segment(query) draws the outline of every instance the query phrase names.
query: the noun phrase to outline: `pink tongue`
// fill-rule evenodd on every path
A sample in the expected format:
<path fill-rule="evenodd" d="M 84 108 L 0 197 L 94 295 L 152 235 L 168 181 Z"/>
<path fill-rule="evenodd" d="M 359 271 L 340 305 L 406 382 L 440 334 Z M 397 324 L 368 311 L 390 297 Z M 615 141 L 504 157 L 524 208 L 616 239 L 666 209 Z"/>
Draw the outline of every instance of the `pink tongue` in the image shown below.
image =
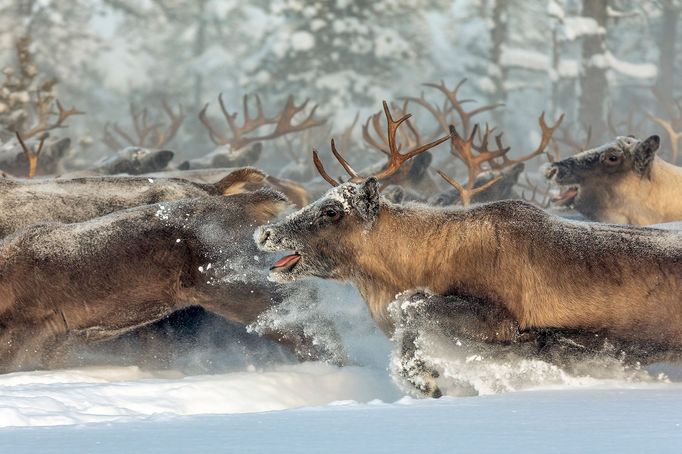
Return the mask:
<path fill-rule="evenodd" d="M 296 254 L 292 254 L 284 257 L 280 259 L 272 265 L 271 269 L 274 268 L 279 268 L 284 267 L 291 266 L 298 262 L 300 259 L 300 255 Z"/>
<path fill-rule="evenodd" d="M 560 202 L 565 201 L 577 195 L 577 188 L 573 187 L 569 187 L 560 193 L 557 197 L 553 198 L 552 202 Z"/>

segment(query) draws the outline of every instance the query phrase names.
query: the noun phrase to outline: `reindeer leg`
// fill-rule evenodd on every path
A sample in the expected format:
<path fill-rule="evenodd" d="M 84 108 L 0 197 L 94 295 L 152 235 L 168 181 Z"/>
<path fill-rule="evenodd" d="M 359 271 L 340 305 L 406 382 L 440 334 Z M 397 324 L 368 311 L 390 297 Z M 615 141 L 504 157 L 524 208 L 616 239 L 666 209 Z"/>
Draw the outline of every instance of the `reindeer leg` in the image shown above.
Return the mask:
<path fill-rule="evenodd" d="M 419 347 L 421 333 L 439 334 L 450 339 L 465 339 L 477 342 L 509 344 L 514 343 L 523 343 L 534 340 L 533 335 L 527 335 L 519 332 L 518 325 L 511 315 L 504 308 L 473 297 L 449 296 L 436 295 L 418 292 L 400 298 L 392 304 L 390 309 L 396 328 L 393 338 L 397 343 L 399 351 L 398 358 L 395 364 L 397 373 L 424 395 L 439 398 L 442 394 L 436 383 L 437 373 L 425 360 Z"/>

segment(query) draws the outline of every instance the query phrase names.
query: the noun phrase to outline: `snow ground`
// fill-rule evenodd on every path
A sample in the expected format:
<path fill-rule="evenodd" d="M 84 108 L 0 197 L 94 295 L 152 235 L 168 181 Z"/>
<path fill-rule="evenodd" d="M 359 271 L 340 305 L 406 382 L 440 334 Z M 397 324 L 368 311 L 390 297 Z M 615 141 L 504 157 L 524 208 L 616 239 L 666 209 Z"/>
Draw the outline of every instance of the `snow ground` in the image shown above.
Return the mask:
<path fill-rule="evenodd" d="M 0 377 L 0 448 L 1 453 L 104 452 L 254 452 L 423 452 L 435 450 L 489 452 L 536 449 L 557 452 L 678 452 L 682 442 L 682 383 L 666 381 L 643 382 L 621 379 L 578 380 L 506 393 L 467 397 L 446 397 L 438 400 L 404 397 L 392 382 L 386 371 L 369 366 L 339 368 L 319 363 L 277 366 L 270 370 L 183 377 L 168 373 L 144 372 L 135 367 L 101 368 L 7 374 Z M 665 372 L 674 377 L 681 370 L 669 367 Z"/>
<path fill-rule="evenodd" d="M 439 400 L 418 400 L 404 398 L 392 404 L 340 402 L 333 405 L 270 412 L 170 418 L 163 414 L 146 420 L 72 426 L 18 428 L 0 431 L 0 452 L 16 453 L 89 452 L 115 453 L 126 452 L 164 453 L 175 452 L 371 452 L 508 452 L 536 450 L 544 452 L 679 452 L 682 441 L 682 389 L 678 386 L 648 386 L 644 388 L 532 391 L 468 398 L 447 397 Z"/>
<path fill-rule="evenodd" d="M 422 452 L 435 450 L 489 452 L 536 449 L 555 452 L 677 452 L 682 444 L 682 366 L 665 364 L 649 367 L 647 371 L 624 367 L 616 362 L 589 362 L 577 375 L 540 361 L 509 357 L 489 358 L 431 340 L 430 350 L 449 395 L 477 392 L 477 397 L 446 397 L 438 400 L 410 398 L 393 381 L 388 371 L 391 344 L 370 323 L 363 303 L 355 291 L 337 288 L 325 311 L 332 314 L 343 334 L 343 343 L 355 365 L 341 368 L 321 363 L 287 364 L 258 364 L 211 375 L 185 375 L 171 371 L 147 371 L 134 367 L 96 367 L 54 371 L 37 371 L 0 375 L 0 453 L 101 452 L 296 452 Z"/>

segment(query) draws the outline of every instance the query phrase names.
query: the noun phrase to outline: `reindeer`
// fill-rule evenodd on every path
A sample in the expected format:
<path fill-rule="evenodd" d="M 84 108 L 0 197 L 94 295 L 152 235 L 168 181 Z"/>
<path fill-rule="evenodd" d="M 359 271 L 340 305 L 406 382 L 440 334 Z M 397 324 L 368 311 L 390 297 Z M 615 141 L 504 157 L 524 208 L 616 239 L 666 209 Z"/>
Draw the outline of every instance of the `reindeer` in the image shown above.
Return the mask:
<path fill-rule="evenodd" d="M 96 177 L 69 179 L 20 181 L 22 180 L 0 179 L 0 209 L 5 214 L 0 221 L 0 238 L 31 224 L 52 221 L 68 223 L 85 221 L 117 211 L 137 206 L 175 200 L 220 195 L 230 195 L 247 191 L 253 191 L 261 187 L 272 187 L 292 194 L 299 203 L 306 202 L 301 196 L 296 186 L 290 187 L 286 183 L 282 184 L 255 168 L 245 168 L 232 171 L 213 184 L 195 183 L 177 178 L 125 177 Z"/>
<path fill-rule="evenodd" d="M 181 104 L 176 111 L 166 102 L 162 101 L 162 109 L 168 119 L 167 123 L 160 121 L 150 121 L 149 109 L 145 107 L 141 109 L 131 102 L 129 106 L 132 128 L 132 132 L 127 131 L 116 123 L 105 125 L 103 141 L 115 154 L 106 156 L 94 164 L 92 168 L 83 171 L 72 173 L 71 176 L 86 176 L 123 174 L 136 175 L 163 170 L 167 167 L 174 156 L 174 152 L 165 148 L 175 137 L 185 118 L 185 113 Z"/>
<path fill-rule="evenodd" d="M 322 125 L 325 122 L 314 117 L 317 106 L 313 106 L 308 115 L 298 123 L 294 123 L 294 117 L 305 110 L 308 104 L 309 100 L 304 101 L 300 106 L 296 106 L 293 96 L 289 96 L 283 108 L 277 115 L 270 117 L 265 115 L 260 97 L 255 95 L 256 115 L 251 117 L 248 94 L 243 97 L 243 115 L 244 119 L 241 125 L 237 124 L 238 112 L 231 113 L 227 110 L 221 93 L 218 98 L 221 111 L 229 127 L 231 136 L 221 132 L 211 121 L 207 116 L 208 102 L 199 113 L 199 120 L 206 129 L 211 140 L 219 148 L 203 157 L 183 162 L 180 166 L 181 170 L 252 165 L 259 160 L 262 150 L 262 142 L 275 139 L 286 135 Z M 270 132 L 257 134 L 262 128 L 275 126 Z"/>
<path fill-rule="evenodd" d="M 682 220 L 682 200 L 679 195 L 682 187 L 682 168 L 669 164 L 656 156 L 660 143 L 659 136 L 653 135 L 642 141 L 632 137 L 618 137 L 612 142 L 551 164 L 545 171 L 546 178 L 563 187 L 559 196 L 554 199 L 554 203 L 561 206 L 571 206 L 589 219 L 597 221 L 624 224 L 645 225 Z"/>
<path fill-rule="evenodd" d="M 515 159 L 509 157 L 510 147 L 503 145 L 503 133 L 496 133 L 496 128 L 490 128 L 486 123 L 485 130 L 472 122 L 475 116 L 499 108 L 502 104 L 483 105 L 469 110 L 464 105 L 472 100 L 460 99 L 459 92 L 467 79 L 463 79 L 451 89 L 442 81 L 438 84 L 425 84 L 441 93 L 445 99 L 442 106 L 427 101 L 423 92 L 420 97 L 403 97 L 402 113 L 406 112 L 409 103 L 415 104 L 430 112 L 439 127 L 430 137 L 434 139 L 440 131 L 446 132 L 451 139 L 450 150 L 455 159 L 465 164 L 467 172 L 467 183 L 461 184 L 441 170 L 436 171 L 453 189 L 443 193 L 429 176 L 428 168 L 431 163 L 431 155 L 427 153 L 420 154 L 404 165 L 400 172 L 386 181 L 385 196 L 392 201 L 427 201 L 432 204 L 441 205 L 460 203 L 467 207 L 471 202 L 482 202 L 518 197 L 512 190 L 524 168 L 523 163 L 545 153 L 555 131 L 563 122 L 563 114 L 551 128 L 546 124 L 543 113 L 538 120 L 542 134 L 541 142 L 535 150 Z M 363 137 L 367 143 L 388 155 L 389 142 L 382 135 L 378 113 L 367 120 L 363 128 Z M 412 147 L 422 144 L 422 135 L 408 120 L 400 135 L 400 141 Z M 382 140 L 376 140 L 371 135 L 370 124 Z M 494 139 L 496 149 L 489 148 Z"/>
<path fill-rule="evenodd" d="M 253 229 L 280 212 L 289 203 L 281 194 L 266 189 L 251 193 L 237 194 L 229 197 L 213 196 L 148 205 L 121 211 L 83 223 L 65 224 L 52 222 L 32 225 L 0 241 L 0 371 L 5 372 L 38 368 L 62 367 L 67 356 L 81 345 L 113 338 L 161 319 L 182 308 L 197 306 L 239 324 L 253 323 L 260 313 L 281 301 L 285 294 L 285 290 L 262 279 L 261 266 L 267 258 L 256 249 L 251 240 Z M 270 336 L 292 347 L 304 358 L 312 357 L 317 348 L 299 337 L 297 333 L 269 332 Z"/>
<path fill-rule="evenodd" d="M 581 223 L 557 218 L 523 201 L 500 201 L 464 209 L 442 209 L 419 205 L 394 205 L 380 197 L 380 184 L 374 176 L 364 180 L 351 170 L 352 181 L 341 185 L 318 166 L 320 173 L 334 188 L 315 202 L 279 222 L 256 229 L 254 240 L 263 251 L 292 251 L 271 265 L 271 280 L 289 282 L 307 276 L 353 282 L 360 291 L 373 318 L 388 336 L 394 333 L 396 319 L 389 314 L 389 304 L 402 292 L 421 289 L 450 300 L 451 304 L 431 304 L 435 300 L 425 298 L 420 310 L 405 314 L 437 321 L 449 337 L 509 345 L 538 344 L 534 330 L 553 329 L 602 334 L 610 341 L 639 346 L 649 351 L 682 350 L 682 233 L 633 227 Z M 404 370 L 409 381 L 426 395 L 439 396 L 440 392 L 427 368 L 419 368 L 420 372 Z M 414 364 L 408 335 L 403 346 L 403 365 Z"/>
<path fill-rule="evenodd" d="M 34 104 L 35 116 L 35 124 L 23 131 L 15 131 L 16 143 L 9 142 L 4 146 L 0 156 L 0 168 L 9 173 L 16 176 L 26 175 L 29 179 L 37 175 L 46 175 L 58 171 L 62 159 L 66 154 L 72 142 L 67 138 L 53 140 L 46 144 L 49 135 L 49 131 L 64 127 L 65 121 L 71 116 L 84 114 L 75 108 L 65 109 L 57 99 L 54 103 L 58 109 L 55 120 L 50 123 L 50 118 L 55 114 L 51 111 L 52 103 L 49 97 L 43 99 L 39 96 Z M 31 139 L 38 139 L 38 144 L 32 148 L 25 143 Z M 38 159 L 42 161 L 39 169 L 38 165 Z"/>

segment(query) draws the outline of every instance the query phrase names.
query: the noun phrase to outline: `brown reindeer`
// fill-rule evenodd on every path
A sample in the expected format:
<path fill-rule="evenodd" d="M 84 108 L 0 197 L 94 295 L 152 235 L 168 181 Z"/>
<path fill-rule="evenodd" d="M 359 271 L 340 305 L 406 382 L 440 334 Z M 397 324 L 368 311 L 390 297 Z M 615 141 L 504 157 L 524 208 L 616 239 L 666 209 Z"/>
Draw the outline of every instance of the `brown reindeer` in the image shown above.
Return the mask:
<path fill-rule="evenodd" d="M 112 338 L 157 321 L 182 308 L 197 306 L 239 324 L 253 323 L 259 314 L 281 301 L 285 293 L 278 286 L 265 280 L 261 269 L 266 257 L 256 249 L 251 240 L 253 229 L 279 213 L 288 203 L 282 195 L 271 190 L 262 190 L 252 193 L 190 199 L 137 207 L 85 222 L 72 224 L 48 223 L 31 225 L 0 241 L 0 372 L 62 366 L 64 358 L 80 345 Z M 316 348 L 303 341 L 295 333 L 271 332 L 271 336 L 294 347 L 302 357 L 309 358 Z"/>
<path fill-rule="evenodd" d="M 275 281 L 286 282 L 307 276 L 353 282 L 360 290 L 374 319 L 387 334 L 394 333 L 394 320 L 387 309 L 398 293 L 414 289 L 426 289 L 433 294 L 456 299 L 453 305 L 432 304 L 425 317 L 440 321 L 450 336 L 470 338 L 483 342 L 518 344 L 528 340 L 526 331 L 546 328 L 601 333 L 609 339 L 649 347 L 655 350 L 682 349 L 682 234 L 670 231 L 573 222 L 555 217 L 523 201 L 504 201 L 485 204 L 466 210 L 446 210 L 418 205 L 396 206 L 381 198 L 377 179 L 371 178 L 364 182 L 340 184 L 317 201 L 280 222 L 257 229 L 255 239 L 260 248 L 267 251 L 293 251 L 273 264 L 270 274 Z M 438 396 L 439 390 L 422 376 L 422 380 L 411 381 L 423 391 Z"/>
<path fill-rule="evenodd" d="M 554 202 L 559 205 L 571 206 L 588 218 L 595 221 L 625 224 L 644 225 L 682 220 L 682 198 L 680 194 L 682 187 L 682 168 L 669 164 L 656 156 L 660 143 L 659 137 L 654 135 L 644 140 L 639 140 L 632 137 L 620 137 L 608 144 L 553 163 L 547 168 L 545 176 L 564 188 Z"/>
<path fill-rule="evenodd" d="M 68 223 L 79 222 L 91 219 L 124 209 L 158 202 L 218 195 L 230 195 L 242 192 L 253 191 L 263 187 L 271 187 L 291 196 L 293 200 L 302 205 L 307 203 L 307 193 L 294 183 L 274 178 L 255 168 L 242 168 L 223 173 L 222 178 L 212 184 L 195 183 L 177 178 L 133 177 L 98 177 L 67 179 L 25 181 L 0 178 L 0 209 L 5 214 L 0 221 L 0 238 L 5 236 L 21 228 L 35 223 L 52 221 Z"/>

